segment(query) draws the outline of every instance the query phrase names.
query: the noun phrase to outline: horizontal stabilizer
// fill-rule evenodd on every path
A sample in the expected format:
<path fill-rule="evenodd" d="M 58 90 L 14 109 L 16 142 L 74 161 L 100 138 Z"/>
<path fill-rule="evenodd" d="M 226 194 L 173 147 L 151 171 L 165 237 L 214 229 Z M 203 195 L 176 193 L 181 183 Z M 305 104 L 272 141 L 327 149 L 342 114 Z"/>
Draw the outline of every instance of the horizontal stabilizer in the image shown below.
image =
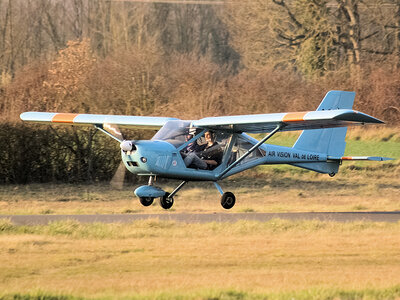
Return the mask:
<path fill-rule="evenodd" d="M 331 157 L 328 156 L 328 159 L 333 160 L 346 160 L 361 161 L 365 160 L 370 161 L 384 161 L 393 160 L 393 158 L 382 157 L 372 156 L 349 156 L 337 158 Z"/>

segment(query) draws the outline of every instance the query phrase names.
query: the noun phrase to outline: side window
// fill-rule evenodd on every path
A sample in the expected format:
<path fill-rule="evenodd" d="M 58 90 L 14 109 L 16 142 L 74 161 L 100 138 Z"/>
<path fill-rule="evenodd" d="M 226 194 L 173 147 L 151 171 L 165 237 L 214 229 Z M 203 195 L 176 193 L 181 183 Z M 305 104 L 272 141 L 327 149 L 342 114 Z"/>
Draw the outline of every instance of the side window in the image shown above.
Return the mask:
<path fill-rule="evenodd" d="M 232 164 L 234 162 L 242 156 L 249 150 L 254 146 L 254 145 L 247 140 L 242 137 L 242 136 L 238 135 L 234 145 L 233 146 L 229 161 L 228 160 L 228 165 Z M 254 151 L 242 161 L 239 165 L 253 160 L 265 156 L 265 152 L 264 154 L 260 149 L 257 149 Z"/>
<path fill-rule="evenodd" d="M 221 132 L 220 132 L 216 134 L 216 141 L 220 144 L 223 151 L 225 150 L 230 140 L 230 138 L 232 135 L 232 134 Z"/>

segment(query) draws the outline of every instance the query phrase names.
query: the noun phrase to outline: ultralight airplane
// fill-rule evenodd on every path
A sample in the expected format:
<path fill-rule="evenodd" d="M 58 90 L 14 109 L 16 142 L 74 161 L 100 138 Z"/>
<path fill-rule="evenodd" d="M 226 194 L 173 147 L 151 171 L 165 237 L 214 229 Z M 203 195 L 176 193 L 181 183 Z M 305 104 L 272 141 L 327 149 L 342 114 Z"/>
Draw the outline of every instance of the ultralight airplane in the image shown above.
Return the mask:
<path fill-rule="evenodd" d="M 137 116 L 36 112 L 23 112 L 20 117 L 24 121 L 54 124 L 91 125 L 120 142 L 122 160 L 126 168 L 132 173 L 143 176 L 149 176 L 149 184 L 138 187 L 134 192 L 144 206 L 150 206 L 156 198 L 160 198 L 160 206 L 166 210 L 172 207 L 176 193 L 189 181 L 212 181 L 221 195 L 221 206 L 226 209 L 232 208 L 235 203 L 234 193 L 223 191 L 218 182 L 232 175 L 259 165 L 272 164 L 288 164 L 298 167 L 335 176 L 343 160 L 359 160 L 382 161 L 387 160 L 391 158 L 366 156 L 356 157 L 344 157 L 345 139 L 348 125 L 378 124 L 383 122 L 369 115 L 352 110 L 355 93 L 344 91 L 329 91 L 326 95 L 316 111 L 209 117 L 198 120 L 182 120 L 173 118 Z M 151 140 L 124 140 L 117 127 L 123 127 L 159 130 Z M 303 130 L 292 148 L 264 143 L 278 132 Z M 153 185 L 155 176 L 164 178 L 181 179 L 182 183 L 169 193 Z M 269 133 L 260 140 L 252 138 L 249 134 Z"/>

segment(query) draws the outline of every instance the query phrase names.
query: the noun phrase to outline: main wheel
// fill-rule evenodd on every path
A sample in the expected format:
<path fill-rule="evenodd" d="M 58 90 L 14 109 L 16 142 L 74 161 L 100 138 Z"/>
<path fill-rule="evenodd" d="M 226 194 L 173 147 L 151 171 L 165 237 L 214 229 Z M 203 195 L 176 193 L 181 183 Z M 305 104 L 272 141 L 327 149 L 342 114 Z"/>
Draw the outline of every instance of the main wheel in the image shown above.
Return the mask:
<path fill-rule="evenodd" d="M 170 193 L 165 193 L 165 195 L 161 197 L 160 198 L 160 204 L 163 209 L 170 209 L 173 205 L 174 201 L 173 197 L 169 197 Z"/>
<path fill-rule="evenodd" d="M 144 206 L 149 206 L 153 203 L 154 199 L 153 197 L 140 197 L 139 199 L 141 204 Z"/>
<path fill-rule="evenodd" d="M 229 192 L 226 192 L 222 195 L 221 200 L 221 204 L 224 209 L 231 209 L 235 204 L 235 195 L 233 193 Z"/>

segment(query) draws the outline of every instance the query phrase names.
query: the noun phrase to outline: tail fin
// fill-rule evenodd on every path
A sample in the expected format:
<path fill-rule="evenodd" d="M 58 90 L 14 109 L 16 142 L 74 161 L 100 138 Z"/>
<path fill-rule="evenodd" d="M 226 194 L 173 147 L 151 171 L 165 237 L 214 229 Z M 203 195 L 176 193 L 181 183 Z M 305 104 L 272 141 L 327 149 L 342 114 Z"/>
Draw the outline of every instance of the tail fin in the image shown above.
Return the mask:
<path fill-rule="evenodd" d="M 347 127 L 341 127 L 339 128 L 320 129 L 308 130 L 304 130 L 299 137 L 293 147 L 293 148 L 301 150 L 317 152 L 326 154 L 330 156 L 339 157 L 343 156 L 346 144 L 345 139 L 347 131 Z M 329 91 L 326 95 L 317 109 L 317 111 L 321 110 L 344 109 L 352 109 L 355 96 L 355 92 L 339 91 Z M 324 162 L 304 163 L 292 164 L 294 165 L 303 168 L 323 173 L 335 174 L 338 172 L 339 162 L 336 161 L 332 162 Z"/>

